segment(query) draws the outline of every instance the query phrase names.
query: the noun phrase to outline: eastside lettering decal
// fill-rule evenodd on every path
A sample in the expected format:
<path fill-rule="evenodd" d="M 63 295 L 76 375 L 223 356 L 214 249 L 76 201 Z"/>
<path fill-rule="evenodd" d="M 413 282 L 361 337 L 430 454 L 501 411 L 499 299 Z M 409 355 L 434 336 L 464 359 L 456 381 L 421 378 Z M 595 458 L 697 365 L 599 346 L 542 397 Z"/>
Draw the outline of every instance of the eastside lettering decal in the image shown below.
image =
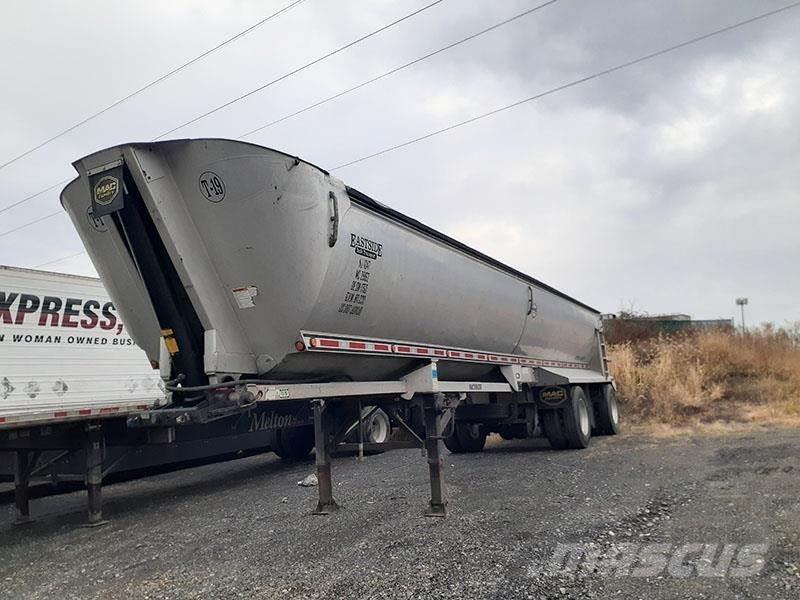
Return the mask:
<path fill-rule="evenodd" d="M 374 260 L 382 256 L 382 244 L 358 235 L 354 233 L 351 233 L 350 242 L 350 247 L 354 248 L 355 253 L 370 259 Z"/>

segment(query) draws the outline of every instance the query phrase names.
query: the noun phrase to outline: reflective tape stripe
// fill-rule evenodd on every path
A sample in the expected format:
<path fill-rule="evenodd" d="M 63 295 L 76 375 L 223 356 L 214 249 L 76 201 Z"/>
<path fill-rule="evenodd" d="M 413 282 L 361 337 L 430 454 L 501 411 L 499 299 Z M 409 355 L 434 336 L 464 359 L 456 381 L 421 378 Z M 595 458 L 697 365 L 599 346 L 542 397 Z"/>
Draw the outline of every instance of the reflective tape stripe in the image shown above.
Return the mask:
<path fill-rule="evenodd" d="M 312 337 L 308 343 L 312 349 L 336 349 L 356 351 L 388 353 L 392 353 L 392 345 L 385 343 L 368 341 L 352 340 L 341 340 L 332 338 L 316 337 Z"/>
<path fill-rule="evenodd" d="M 339 337 L 334 334 L 316 334 L 300 332 L 307 349 L 319 351 L 362 352 L 450 359 L 462 361 L 483 362 L 506 365 L 515 364 L 527 366 L 545 366 L 587 369 L 590 365 L 578 362 L 549 360 L 506 354 L 485 353 L 476 350 L 456 349 L 438 346 L 420 345 L 405 343 L 398 343 L 384 340 L 354 339 Z"/>
<path fill-rule="evenodd" d="M 60 410 L 49 412 L 30 413 L 0 417 L 0 424 L 4 424 L 8 425 L 15 424 L 26 424 L 32 426 L 42 422 L 55 419 L 77 418 L 95 416 L 103 416 L 128 413 L 136 411 L 152 410 L 152 406 L 145 404 L 141 405 L 129 405 L 107 406 L 95 408 L 85 408 L 70 410 Z"/>
<path fill-rule="evenodd" d="M 328 339 L 324 338 L 312 338 L 311 343 L 312 347 L 333 348 L 339 348 L 341 343 L 337 340 Z"/>

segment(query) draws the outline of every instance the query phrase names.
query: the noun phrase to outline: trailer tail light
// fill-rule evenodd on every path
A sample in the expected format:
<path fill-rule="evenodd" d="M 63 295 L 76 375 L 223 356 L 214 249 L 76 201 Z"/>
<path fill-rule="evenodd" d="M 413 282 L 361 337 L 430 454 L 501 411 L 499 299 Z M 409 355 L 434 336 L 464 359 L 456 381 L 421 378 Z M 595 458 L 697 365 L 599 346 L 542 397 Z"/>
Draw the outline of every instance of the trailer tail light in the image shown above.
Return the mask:
<path fill-rule="evenodd" d="M 295 342 L 295 347 L 298 352 L 302 352 L 306 350 L 306 346 L 302 340 L 299 340 Z"/>

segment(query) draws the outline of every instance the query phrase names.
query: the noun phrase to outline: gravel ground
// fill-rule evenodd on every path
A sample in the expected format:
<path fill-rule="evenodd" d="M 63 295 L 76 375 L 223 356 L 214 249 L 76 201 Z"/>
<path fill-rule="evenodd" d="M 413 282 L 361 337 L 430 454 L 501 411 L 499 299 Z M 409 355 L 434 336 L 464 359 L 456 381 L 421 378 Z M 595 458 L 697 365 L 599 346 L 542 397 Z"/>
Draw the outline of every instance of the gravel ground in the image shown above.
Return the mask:
<path fill-rule="evenodd" d="M 104 489 L 106 526 L 94 529 L 82 528 L 84 495 L 75 493 L 33 501 L 34 523 L 14 527 L 12 505 L 0 506 L 0 598 L 103 598 L 536 598 L 752 598 L 787 599 L 800 597 L 800 431 L 779 429 L 727 436 L 657 440 L 633 435 L 594 439 L 589 450 L 553 452 L 541 441 L 493 442 L 482 455 L 446 455 L 446 474 L 450 495 L 450 515 L 444 520 L 421 516 L 428 497 L 427 466 L 419 451 L 397 451 L 369 457 L 361 464 L 351 457 L 338 458 L 333 465 L 336 496 L 343 509 L 328 517 L 311 516 L 317 490 L 296 485 L 313 470 L 313 462 L 285 465 L 269 454 L 112 485 Z M 621 548 L 643 559 L 640 550 L 658 542 L 668 549 L 691 544 L 768 544 L 759 573 L 749 576 L 697 574 L 701 565 L 698 546 L 676 565 L 689 565 L 688 572 L 657 571 L 646 578 L 638 571 L 603 562 Z M 599 562 L 579 561 L 574 569 L 551 559 L 559 544 L 587 544 Z M 747 562 L 739 553 L 731 568 Z"/>

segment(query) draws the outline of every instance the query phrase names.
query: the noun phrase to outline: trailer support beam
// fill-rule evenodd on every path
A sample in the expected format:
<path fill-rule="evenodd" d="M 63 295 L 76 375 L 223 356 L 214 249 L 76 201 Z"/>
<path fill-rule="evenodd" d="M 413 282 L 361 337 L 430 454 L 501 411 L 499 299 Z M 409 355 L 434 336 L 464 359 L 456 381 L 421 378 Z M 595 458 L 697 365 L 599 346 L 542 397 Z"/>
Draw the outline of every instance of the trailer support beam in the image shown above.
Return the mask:
<path fill-rule="evenodd" d="M 330 403 L 320 399 L 314 399 L 312 403 L 314 415 L 315 449 L 315 460 L 317 473 L 319 498 L 317 506 L 312 514 L 327 515 L 339 508 L 333 496 L 331 456 L 332 444 L 332 407 Z"/>
<path fill-rule="evenodd" d="M 29 484 L 31 473 L 32 462 L 29 457 L 31 453 L 26 450 L 18 450 L 15 454 L 15 469 L 14 473 L 15 481 L 15 495 L 16 517 L 16 523 L 21 524 L 26 523 L 30 521 L 30 505 Z"/>
<path fill-rule="evenodd" d="M 102 517 L 102 495 L 101 491 L 103 474 L 102 464 L 103 460 L 102 453 L 102 427 L 98 424 L 89 424 L 86 429 L 87 434 L 85 451 L 86 465 L 87 511 L 88 512 L 86 525 L 90 527 L 99 526 L 107 523 Z"/>
<path fill-rule="evenodd" d="M 423 408 L 425 427 L 425 446 L 429 470 L 431 497 L 428 509 L 425 514 L 432 517 L 445 517 L 448 503 L 443 469 L 441 433 L 442 429 L 441 406 L 441 394 L 432 394 L 423 396 Z"/>

